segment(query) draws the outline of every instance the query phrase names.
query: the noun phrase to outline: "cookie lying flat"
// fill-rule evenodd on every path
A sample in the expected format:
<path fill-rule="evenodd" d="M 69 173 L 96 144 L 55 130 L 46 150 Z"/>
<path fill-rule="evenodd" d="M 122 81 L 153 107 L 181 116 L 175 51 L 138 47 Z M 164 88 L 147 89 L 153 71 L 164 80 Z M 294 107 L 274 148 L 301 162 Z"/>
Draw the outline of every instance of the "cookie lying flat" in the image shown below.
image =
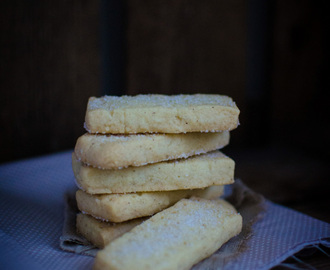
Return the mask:
<path fill-rule="evenodd" d="M 230 204 L 223 200 L 205 200 L 201 199 L 191 200 L 183 199 L 175 205 L 160 212 L 115 240 L 108 245 L 102 250 L 98 252 L 95 261 L 94 269 L 184 269 L 188 269 L 198 262 L 212 254 L 231 238 L 240 233 L 242 226 L 242 218 Z"/>
<path fill-rule="evenodd" d="M 78 159 L 87 164 L 96 167 L 104 169 L 114 169 L 132 166 L 139 166 L 162 161 L 188 157 L 197 154 L 204 153 L 224 147 L 229 143 L 229 132 L 221 132 L 217 133 L 198 133 L 176 134 L 150 134 L 128 135 L 93 135 L 87 133 L 78 138 L 75 148 L 75 153 Z"/>
<path fill-rule="evenodd" d="M 174 204 L 181 199 L 196 196 L 207 199 L 212 199 L 219 198 L 223 192 L 223 186 L 214 186 L 204 189 L 168 191 L 160 192 L 134 193 L 124 194 L 114 194 L 92 195 L 80 190 L 76 191 L 76 198 L 78 207 L 81 212 L 86 213 L 96 218 L 113 222 L 121 222 L 141 217 L 152 215 Z"/>
<path fill-rule="evenodd" d="M 79 213 L 76 218 L 76 225 L 78 233 L 82 235 L 90 242 L 95 246 L 99 248 L 103 248 L 112 241 L 125 233 L 129 231 L 136 226 L 142 223 L 146 219 L 142 218 L 133 220 L 121 223 L 111 223 L 98 220 L 90 216 L 85 214 Z"/>
<path fill-rule="evenodd" d="M 234 182 L 234 170 L 235 164 L 233 160 L 218 151 L 213 152 L 185 159 L 156 163 L 138 167 L 130 167 L 119 170 L 102 170 L 85 165 L 77 160 L 73 154 L 72 164 L 75 177 L 78 187 L 88 193 L 94 194 L 128 193 L 137 192 L 162 191 L 205 188 L 214 185 L 226 185 Z"/>
<path fill-rule="evenodd" d="M 237 127 L 238 123 L 239 110 L 236 105 L 230 97 L 218 95 L 197 94 L 195 95 L 179 95 L 175 96 L 157 95 L 148 95 L 126 96 L 106 96 L 99 98 L 92 97 L 89 99 L 85 119 L 85 127 L 89 133 L 107 133 L 118 134 L 141 133 L 172 133 L 220 131 L 231 130 Z"/>

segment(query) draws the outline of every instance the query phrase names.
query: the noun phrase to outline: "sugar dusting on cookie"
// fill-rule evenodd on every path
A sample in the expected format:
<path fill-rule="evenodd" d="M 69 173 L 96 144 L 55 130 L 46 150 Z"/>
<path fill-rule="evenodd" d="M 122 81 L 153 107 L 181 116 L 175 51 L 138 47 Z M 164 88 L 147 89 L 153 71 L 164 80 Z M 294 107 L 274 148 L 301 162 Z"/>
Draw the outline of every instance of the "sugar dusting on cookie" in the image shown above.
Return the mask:
<path fill-rule="evenodd" d="M 175 95 L 171 96 L 161 95 L 148 95 L 126 96 L 105 96 L 98 98 L 90 98 L 89 103 L 88 109 L 90 110 L 103 109 L 112 110 L 120 108 L 133 107 L 155 106 L 168 107 L 190 106 L 205 105 L 214 105 L 223 106 L 236 107 L 235 103 L 230 97 L 218 95 L 194 94 L 196 95 Z"/>
<path fill-rule="evenodd" d="M 184 238 L 190 238 L 191 235 L 198 235 L 202 238 L 204 237 L 205 229 L 210 230 L 215 227 L 221 226 L 221 217 L 225 215 L 233 215 L 237 214 L 232 208 L 228 208 L 228 205 L 224 204 L 220 201 L 211 202 L 203 199 L 193 199 L 191 200 L 183 199 L 174 207 L 170 208 L 165 211 L 158 214 L 153 218 L 144 222 L 142 226 L 137 227 L 131 231 L 127 236 L 128 242 L 122 247 L 119 239 L 118 243 L 113 243 L 113 257 L 116 257 L 116 253 L 120 254 L 120 258 L 132 256 L 142 259 L 147 259 L 155 255 L 155 250 L 170 250 L 181 243 Z M 189 240 L 185 243 L 189 246 Z M 120 248 L 114 248 L 117 244 Z"/>

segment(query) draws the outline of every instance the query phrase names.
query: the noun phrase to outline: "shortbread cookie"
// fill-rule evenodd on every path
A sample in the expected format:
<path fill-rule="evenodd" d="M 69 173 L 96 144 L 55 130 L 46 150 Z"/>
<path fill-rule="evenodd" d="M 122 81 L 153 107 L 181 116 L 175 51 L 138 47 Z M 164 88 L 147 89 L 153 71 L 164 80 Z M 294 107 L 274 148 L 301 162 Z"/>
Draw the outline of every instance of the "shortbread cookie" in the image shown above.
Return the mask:
<path fill-rule="evenodd" d="M 177 204 L 160 212 L 115 240 L 108 245 L 102 250 L 98 252 L 95 260 L 94 269 L 141 269 L 145 270 L 152 269 L 189 269 L 195 264 L 212 254 L 231 238 L 240 233 L 242 226 L 242 218 L 230 204 L 223 200 L 211 200 L 197 199 L 193 200 L 181 199 Z"/>
<path fill-rule="evenodd" d="M 76 193 L 76 198 L 78 207 L 81 212 L 89 214 L 96 218 L 112 222 L 121 222 L 141 217 L 152 215 L 174 204 L 181 199 L 196 196 L 207 199 L 212 199 L 219 198 L 223 192 L 223 186 L 212 186 L 205 189 L 184 190 L 157 192 L 136 193 L 122 194 L 113 194 L 91 195 L 79 189 Z"/>
<path fill-rule="evenodd" d="M 75 149 L 75 153 L 78 159 L 87 164 L 102 169 L 114 169 L 132 166 L 139 166 L 162 161 L 188 157 L 194 155 L 204 153 L 224 147 L 229 143 L 229 132 L 217 133 L 198 133 L 176 134 L 163 134 L 117 135 L 92 135 L 87 133 L 78 138 Z"/>
<path fill-rule="evenodd" d="M 218 151 L 196 156 L 185 159 L 156 163 L 138 167 L 130 167 L 119 170 L 102 170 L 88 166 L 77 160 L 73 153 L 73 169 L 77 185 L 81 189 L 91 194 L 101 194 L 143 192 L 154 191 L 163 191 L 189 189 L 195 189 L 208 187 L 214 185 L 226 185 L 234 182 L 234 170 L 235 164 L 233 160 Z"/>
<path fill-rule="evenodd" d="M 236 129 L 238 122 L 238 117 L 240 112 L 235 103 L 230 97 L 219 95 L 195 94 L 197 95 L 178 95 L 174 96 L 158 95 L 116 96 L 106 96 L 99 98 L 91 97 L 88 102 L 85 120 L 85 127 L 89 133 L 102 133 L 121 134 L 144 133 L 174 133 L 220 131 Z"/>
<path fill-rule="evenodd" d="M 146 218 L 142 218 L 120 223 L 112 223 L 99 220 L 85 214 L 79 213 L 76 218 L 76 225 L 77 231 L 95 246 L 99 248 L 103 248 L 112 241 L 125 233 L 129 231 L 136 226 L 142 223 Z"/>

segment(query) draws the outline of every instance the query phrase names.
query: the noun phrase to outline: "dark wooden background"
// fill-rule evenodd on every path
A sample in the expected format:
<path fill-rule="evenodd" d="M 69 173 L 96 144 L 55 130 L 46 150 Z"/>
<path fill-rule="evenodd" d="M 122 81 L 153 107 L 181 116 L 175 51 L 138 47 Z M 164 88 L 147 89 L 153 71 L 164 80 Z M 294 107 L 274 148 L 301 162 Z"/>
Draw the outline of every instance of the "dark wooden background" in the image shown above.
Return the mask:
<path fill-rule="evenodd" d="M 88 96 L 148 93 L 178 94 L 200 92 L 226 94 L 232 96 L 241 110 L 240 127 L 232 133 L 231 145 L 223 151 L 235 159 L 237 165 L 236 176 L 270 199 L 324 220 L 330 221 L 328 211 L 329 201 L 329 141 L 330 136 L 328 100 L 325 96 L 329 89 L 329 46 L 327 26 L 329 19 L 326 1 L 275 1 L 247 0 L 225 1 L 212 0 L 202 1 L 192 0 L 148 1 L 80 1 L 76 0 L 34 1 L 5 0 L 0 2 L 0 118 L 1 130 L 0 135 L 1 163 L 72 149 L 78 136 L 84 132 L 83 123 Z"/>

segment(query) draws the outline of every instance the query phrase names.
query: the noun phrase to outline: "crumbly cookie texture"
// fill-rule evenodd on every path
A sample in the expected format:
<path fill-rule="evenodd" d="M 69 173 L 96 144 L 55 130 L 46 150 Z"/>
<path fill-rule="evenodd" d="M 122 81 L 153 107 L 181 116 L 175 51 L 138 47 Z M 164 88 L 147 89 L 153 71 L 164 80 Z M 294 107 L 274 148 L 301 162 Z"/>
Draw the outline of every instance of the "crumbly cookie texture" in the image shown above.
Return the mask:
<path fill-rule="evenodd" d="M 136 226 L 142 223 L 146 218 L 135 219 L 130 221 L 119 223 L 115 223 L 107 222 L 97 219 L 96 219 L 91 216 L 82 213 L 78 213 L 76 219 L 76 225 L 77 231 L 95 246 L 99 248 L 103 248 L 112 241 L 125 233 L 129 231 Z"/>
<path fill-rule="evenodd" d="M 172 133 L 220 131 L 236 129 L 238 122 L 238 118 L 240 112 L 235 103 L 230 97 L 221 95 L 199 94 L 193 95 L 175 95 L 171 96 L 161 95 L 113 96 L 105 96 L 100 98 L 92 97 L 89 99 L 85 118 L 85 128 L 90 133 L 106 133 L 119 134 L 144 133 L 148 132 L 155 133 Z"/>
<path fill-rule="evenodd" d="M 113 194 L 91 195 L 79 189 L 76 193 L 76 198 L 78 207 L 81 212 L 86 213 L 96 218 L 111 222 L 121 222 L 145 216 L 150 216 L 174 204 L 181 199 L 196 196 L 207 199 L 212 199 L 219 198 L 223 192 L 223 186 L 212 186 L 204 189 L 184 190 L 140 193 L 118 194 Z"/>
<path fill-rule="evenodd" d="M 183 159 L 156 163 L 138 167 L 130 167 L 119 170 L 103 170 L 87 166 L 78 160 L 73 153 L 72 158 L 72 164 L 76 182 L 79 188 L 91 194 L 101 194 L 143 192 L 156 191 L 162 191 L 203 188 L 215 185 L 225 185 L 234 183 L 234 174 L 235 162 L 230 158 L 218 151 Z"/>
<path fill-rule="evenodd" d="M 78 138 L 75 148 L 75 153 L 78 159 L 86 164 L 102 169 L 118 169 L 130 166 L 142 166 L 151 163 L 182 158 L 186 158 L 190 156 L 207 152 L 222 148 L 228 144 L 230 136 L 229 132 L 218 132 L 216 133 L 197 133 L 175 134 L 149 134 L 127 135 L 95 135 L 87 133 Z"/>
<path fill-rule="evenodd" d="M 95 260 L 94 269 L 142 269 L 146 270 L 151 269 L 189 269 L 195 264 L 212 254 L 231 238 L 240 233 L 242 226 L 242 218 L 230 204 L 224 200 L 182 199 L 173 206 L 158 213 L 146 221 L 132 229 L 132 230 L 113 241 L 102 250 L 98 252 Z"/>

